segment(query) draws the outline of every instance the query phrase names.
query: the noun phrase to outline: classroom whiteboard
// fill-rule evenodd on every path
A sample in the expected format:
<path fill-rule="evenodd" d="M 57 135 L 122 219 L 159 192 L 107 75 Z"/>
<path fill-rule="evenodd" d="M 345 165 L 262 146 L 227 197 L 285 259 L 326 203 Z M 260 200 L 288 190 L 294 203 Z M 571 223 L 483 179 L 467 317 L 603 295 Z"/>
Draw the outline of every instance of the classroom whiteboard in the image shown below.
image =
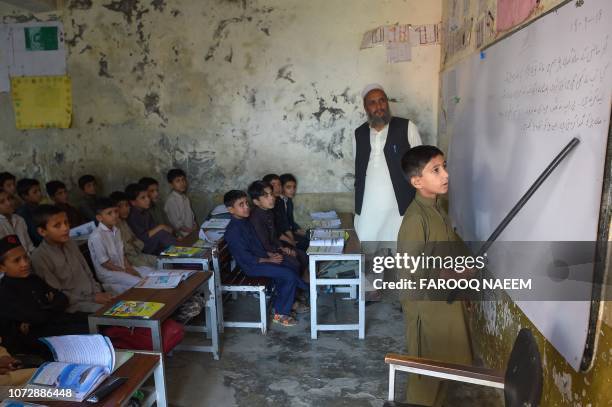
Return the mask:
<path fill-rule="evenodd" d="M 503 242 L 596 241 L 597 237 L 610 113 L 612 76 L 612 0 L 586 0 L 579 8 L 572 1 L 489 48 L 482 55 L 475 55 L 443 73 L 442 100 L 448 127 L 452 132 L 448 161 L 450 177 L 450 213 L 459 234 L 467 241 L 484 241 L 549 163 L 574 136 L 582 141 L 536 193 L 497 240 Z M 590 301 L 521 301 L 513 298 L 529 318 L 574 368 L 578 370 L 586 343 Z M 501 254 L 495 257 L 495 243 L 490 252 L 491 270 L 498 276 L 512 275 L 519 266 L 525 273 L 547 278 L 542 269 L 550 260 L 551 253 L 543 253 L 540 259 L 522 258 L 520 264 Z M 570 281 L 574 272 L 583 285 L 572 281 L 571 289 L 581 291 L 590 298 L 593 267 L 577 264 L 570 267 Z"/>

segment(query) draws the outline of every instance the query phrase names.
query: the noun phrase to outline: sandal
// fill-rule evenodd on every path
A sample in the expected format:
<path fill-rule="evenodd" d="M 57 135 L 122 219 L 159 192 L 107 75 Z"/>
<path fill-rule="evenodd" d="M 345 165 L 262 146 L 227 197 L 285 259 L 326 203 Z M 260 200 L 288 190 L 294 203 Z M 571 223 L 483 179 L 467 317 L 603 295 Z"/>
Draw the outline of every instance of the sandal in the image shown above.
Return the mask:
<path fill-rule="evenodd" d="M 291 316 L 279 314 L 274 314 L 273 321 L 275 323 L 279 324 L 284 327 L 291 327 L 297 325 L 297 321 L 293 318 Z"/>

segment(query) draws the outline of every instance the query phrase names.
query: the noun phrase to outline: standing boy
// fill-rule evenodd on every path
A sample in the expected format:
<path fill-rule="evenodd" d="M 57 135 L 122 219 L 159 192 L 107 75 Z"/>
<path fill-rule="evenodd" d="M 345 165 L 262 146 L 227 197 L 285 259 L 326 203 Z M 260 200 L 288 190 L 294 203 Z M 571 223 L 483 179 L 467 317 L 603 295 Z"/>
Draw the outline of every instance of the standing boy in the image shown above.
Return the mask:
<path fill-rule="evenodd" d="M 188 184 L 185 172 L 180 169 L 171 169 L 167 174 L 167 180 L 172 190 L 167 199 L 164 208 L 171 225 L 177 232 L 179 237 L 183 237 L 187 236 L 196 230 L 197 226 L 194 213 L 192 209 L 190 201 L 186 194 L 188 188 Z"/>
<path fill-rule="evenodd" d="M 9 235 L 16 235 L 29 255 L 34 250 L 34 246 L 29 236 L 26 223 L 22 217 L 14 213 L 14 201 L 9 193 L 0 188 L 0 238 Z"/>
<path fill-rule="evenodd" d="M 131 184 L 126 187 L 125 192 L 129 200 L 131 207 L 127 222 L 134 233 L 144 244 L 143 252 L 149 254 L 157 255 L 163 250 L 172 245 L 178 243 L 172 234 L 173 230 L 170 226 L 162 224 L 156 224 L 153 219 L 149 211 L 150 203 L 150 199 L 145 187 L 139 184 Z"/>
<path fill-rule="evenodd" d="M 436 146 L 416 146 L 405 154 L 401 161 L 402 169 L 406 178 L 416 190 L 415 198 L 406 210 L 398 235 L 398 253 L 413 256 L 445 256 L 456 246 L 461 246 L 461 241 L 454 231 L 448 215 L 440 203 L 440 195 L 447 193 L 449 178 L 443 153 Z M 406 324 L 406 331 L 408 355 L 458 364 L 472 364 L 472 357 L 464 315 L 462 302 L 446 303 L 446 296 L 429 293 L 415 294 L 409 289 L 402 297 L 402 307 Z M 407 402 L 429 406 L 441 406 L 445 401 L 445 383 L 435 378 L 411 374 L 408 379 Z M 420 269 L 408 277 L 419 278 L 456 278 L 455 271 Z"/>
<path fill-rule="evenodd" d="M 28 233 L 33 244 L 37 246 L 41 243 L 42 239 L 37 230 L 33 217 L 33 213 L 39 205 L 42 199 L 42 194 L 39 181 L 33 179 L 26 178 L 18 181 L 17 184 L 17 192 L 24 203 L 15 212 L 24 219 L 28 227 Z"/>
<path fill-rule="evenodd" d="M 106 291 L 120 294 L 137 284 L 141 279 L 153 271 L 147 267 L 134 268 L 125 255 L 121 233 L 116 226 L 119 220 L 118 209 L 115 203 L 109 198 L 100 198 L 95 204 L 97 226 L 88 239 L 88 244 L 97 276 Z"/>
<path fill-rule="evenodd" d="M 94 205 L 97 198 L 97 184 L 95 179 L 93 175 L 88 174 L 81 176 L 78 180 L 78 185 L 82 192 L 82 198 L 79 207 L 82 217 L 85 222 L 90 222 L 95 220 L 95 214 Z"/>
<path fill-rule="evenodd" d="M 250 210 L 246 194 L 242 191 L 233 190 L 224 194 L 224 203 L 232 216 L 231 220 L 226 229 L 224 237 L 232 255 L 245 274 L 254 277 L 267 277 L 273 280 L 276 290 L 274 305 L 275 312 L 273 322 L 285 327 L 297 325 L 297 321 L 290 314 L 295 300 L 296 288 L 307 290 L 308 286 L 297 274 L 294 269 L 283 265 L 283 256 L 278 253 L 266 252 L 249 220 Z"/>
<path fill-rule="evenodd" d="M 82 216 L 76 208 L 69 204 L 68 199 L 68 194 L 66 186 L 63 182 L 56 180 L 46 182 L 46 190 L 49 197 L 57 207 L 65 211 L 68 217 L 69 222 L 71 229 L 84 223 Z"/>
<path fill-rule="evenodd" d="M 45 240 L 35 249 L 32 255 L 32 265 L 35 273 L 45 280 L 49 285 L 61 291 L 68 297 L 70 303 L 67 312 L 96 312 L 102 304 L 108 304 L 112 299 L 112 294 L 102 292 L 100 285 L 96 281 L 86 261 L 75 242 L 71 240 L 69 234 L 70 228 L 66 213 L 57 207 L 50 205 L 40 205 L 34 214 L 34 220 L 40 234 Z"/>

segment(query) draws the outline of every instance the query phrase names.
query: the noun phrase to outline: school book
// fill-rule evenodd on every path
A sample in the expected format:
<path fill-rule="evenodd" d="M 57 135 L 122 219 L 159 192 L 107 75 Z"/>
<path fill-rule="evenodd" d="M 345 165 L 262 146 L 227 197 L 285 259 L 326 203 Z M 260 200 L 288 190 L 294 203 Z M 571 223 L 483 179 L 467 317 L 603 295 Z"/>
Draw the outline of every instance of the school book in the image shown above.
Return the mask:
<path fill-rule="evenodd" d="M 332 211 L 320 212 L 314 212 L 310 213 L 311 219 L 316 220 L 323 220 L 328 219 L 326 220 L 334 219 L 338 219 L 338 216 L 335 210 L 330 210 Z"/>
<path fill-rule="evenodd" d="M 96 226 L 95 222 L 91 221 L 82 225 L 72 228 L 69 233 L 70 238 L 77 240 L 86 240 L 91 233 L 95 230 Z"/>
<path fill-rule="evenodd" d="M 176 288 L 180 283 L 188 278 L 196 272 L 194 271 L 185 270 L 185 271 L 174 270 L 172 271 L 162 271 L 152 272 L 139 282 L 135 287 L 139 288 L 162 289 L 169 289 Z"/>
<path fill-rule="evenodd" d="M 201 226 L 201 229 L 225 229 L 231 220 L 232 219 L 220 218 L 211 218 L 211 219 L 204 221 Z"/>
<path fill-rule="evenodd" d="M 307 250 L 307 254 L 311 255 L 328 254 L 341 254 L 343 251 L 344 247 L 343 245 L 335 246 L 314 246 L 311 244 Z"/>
<path fill-rule="evenodd" d="M 318 220 L 313 220 L 312 223 L 313 227 L 319 229 L 339 229 L 341 225 L 341 223 L 340 219 L 320 219 Z"/>
<path fill-rule="evenodd" d="M 310 235 L 310 240 L 334 239 L 341 239 L 348 240 L 349 235 L 345 230 L 333 229 L 312 229 Z"/>
<path fill-rule="evenodd" d="M 225 205 L 223 204 L 219 204 L 221 205 L 217 205 L 211 212 L 212 217 L 213 216 L 222 214 L 229 213 L 229 211 Z"/>
<path fill-rule="evenodd" d="M 205 240 L 205 241 L 210 243 L 214 243 L 218 241 L 223 238 L 225 231 L 224 229 L 207 229 L 209 230 L 200 229 L 199 236 L 200 239 Z"/>
<path fill-rule="evenodd" d="M 115 369 L 116 361 L 116 354 L 111 342 L 107 337 L 97 334 L 95 335 L 70 335 L 40 338 L 40 340 L 48 346 L 53 355 L 54 362 L 47 362 L 38 368 L 28 383 L 27 388 L 47 390 L 45 396 L 50 395 L 50 398 L 68 401 L 82 401 L 98 387 Z M 64 390 L 55 396 L 53 391 L 47 391 L 51 389 Z"/>
<path fill-rule="evenodd" d="M 198 257 L 203 255 L 204 251 L 203 249 L 198 247 L 176 246 L 172 245 L 160 253 L 161 256 L 174 257 L 188 257 L 186 258 L 194 257 Z"/>
<path fill-rule="evenodd" d="M 104 316 L 107 316 L 123 318 L 136 318 L 149 319 L 166 304 L 154 302 L 132 301 L 128 301 L 120 300 L 104 313 Z"/>

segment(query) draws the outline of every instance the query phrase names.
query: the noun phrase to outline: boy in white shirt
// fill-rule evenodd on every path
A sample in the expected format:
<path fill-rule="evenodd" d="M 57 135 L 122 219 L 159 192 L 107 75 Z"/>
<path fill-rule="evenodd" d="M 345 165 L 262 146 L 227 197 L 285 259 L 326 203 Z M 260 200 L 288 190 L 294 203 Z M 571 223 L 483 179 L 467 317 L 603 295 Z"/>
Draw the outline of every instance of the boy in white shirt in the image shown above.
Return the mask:
<path fill-rule="evenodd" d="M 167 180 L 172 190 L 167 199 L 164 208 L 171 225 L 181 238 L 189 235 L 197 229 L 194 213 L 189 199 L 186 195 L 188 185 L 185 172 L 180 169 L 171 169 L 167 174 Z"/>
<path fill-rule="evenodd" d="M 100 198 L 94 204 L 98 226 L 90 236 L 88 242 L 91 258 L 98 278 L 101 282 L 105 290 L 116 294 L 120 294 L 137 284 L 140 280 L 154 270 L 148 267 L 133 267 L 126 257 L 120 231 L 116 226 L 119 220 L 118 209 L 114 201 L 108 198 Z"/>

